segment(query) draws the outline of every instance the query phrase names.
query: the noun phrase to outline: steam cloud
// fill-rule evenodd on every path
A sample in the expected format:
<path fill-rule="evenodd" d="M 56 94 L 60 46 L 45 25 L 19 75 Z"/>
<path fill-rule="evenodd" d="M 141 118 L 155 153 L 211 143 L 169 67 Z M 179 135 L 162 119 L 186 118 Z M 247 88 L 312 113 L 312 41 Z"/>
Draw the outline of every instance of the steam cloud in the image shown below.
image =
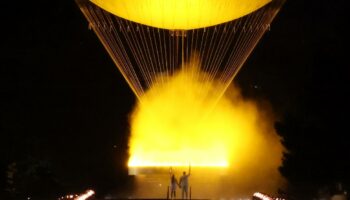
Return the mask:
<path fill-rule="evenodd" d="M 278 171 L 282 158 L 283 148 L 273 126 L 274 119 L 270 109 L 260 106 L 254 101 L 244 99 L 237 87 L 233 86 L 227 88 L 218 81 L 212 81 L 210 74 L 199 70 L 199 62 L 195 59 L 190 63 L 186 64 L 181 70 L 171 76 L 160 75 L 157 82 L 146 93 L 135 108 L 131 116 L 131 123 L 130 154 L 129 166 L 173 166 L 176 175 L 180 176 L 185 166 L 192 165 L 191 183 L 192 187 L 192 198 L 209 198 L 228 197 L 251 194 L 256 191 L 275 193 L 279 187 L 283 187 L 284 181 Z M 169 184 L 168 175 L 158 175 L 157 187 Z M 157 194 L 150 194 L 151 197 L 164 196 L 164 188 Z M 147 189 L 156 193 L 156 189 Z M 139 191 L 143 186 L 139 183 Z M 222 91 L 226 91 L 223 95 Z"/>

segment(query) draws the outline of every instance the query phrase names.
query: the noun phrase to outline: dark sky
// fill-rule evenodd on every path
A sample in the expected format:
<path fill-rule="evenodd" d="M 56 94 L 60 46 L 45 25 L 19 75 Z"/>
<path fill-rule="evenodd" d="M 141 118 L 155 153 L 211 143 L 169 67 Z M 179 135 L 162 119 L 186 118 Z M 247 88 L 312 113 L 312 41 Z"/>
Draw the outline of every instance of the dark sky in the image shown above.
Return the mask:
<path fill-rule="evenodd" d="M 114 181 L 123 174 L 120 170 L 126 158 L 128 123 L 128 116 L 136 99 L 93 32 L 88 29 L 87 22 L 74 1 L 40 1 L 9 2 L 2 3 L 1 22 L 2 28 L 0 82 L 1 97 L 0 102 L 0 155 L 3 163 L 31 158 L 48 162 L 53 174 L 64 182 L 86 186 Z M 268 100 L 282 121 L 286 115 L 293 114 L 298 117 L 307 117 L 303 122 L 310 120 L 313 124 L 326 123 L 326 131 L 301 136 L 311 141 L 315 137 L 322 137 L 321 144 L 332 149 L 336 148 L 340 137 L 343 147 L 349 133 L 348 129 L 349 97 L 348 81 L 350 77 L 347 51 L 348 47 L 348 13 L 346 0 L 320 0 L 316 1 L 288 0 L 270 28 L 234 81 L 242 87 L 245 96 L 261 100 Z M 348 152 L 348 149 L 339 149 L 336 153 Z M 299 141 L 291 139 L 295 144 Z"/>

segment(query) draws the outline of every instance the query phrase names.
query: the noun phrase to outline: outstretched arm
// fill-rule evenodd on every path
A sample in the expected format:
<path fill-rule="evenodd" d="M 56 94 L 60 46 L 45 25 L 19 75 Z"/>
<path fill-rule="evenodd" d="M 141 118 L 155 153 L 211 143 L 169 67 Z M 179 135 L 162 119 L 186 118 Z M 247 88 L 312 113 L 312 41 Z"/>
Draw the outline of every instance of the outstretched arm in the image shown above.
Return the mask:
<path fill-rule="evenodd" d="M 171 166 L 169 169 L 169 174 L 172 175 L 173 174 L 173 170 Z"/>

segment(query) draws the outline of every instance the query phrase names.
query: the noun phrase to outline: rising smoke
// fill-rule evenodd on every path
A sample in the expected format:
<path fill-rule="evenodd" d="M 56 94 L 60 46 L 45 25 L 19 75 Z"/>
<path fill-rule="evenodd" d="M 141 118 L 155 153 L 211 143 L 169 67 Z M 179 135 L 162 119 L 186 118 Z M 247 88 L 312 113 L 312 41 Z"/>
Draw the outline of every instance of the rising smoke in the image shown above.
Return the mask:
<path fill-rule="evenodd" d="M 211 74 L 200 70 L 198 59 L 193 59 L 191 63 L 185 65 L 177 73 L 170 76 L 163 74 L 158 77 L 158 82 L 153 85 L 140 100 L 131 116 L 130 158 L 128 163 L 130 167 L 159 167 L 172 166 L 176 176 L 180 176 L 184 169 L 188 171 L 187 166 L 191 165 L 191 172 L 192 198 L 229 198 L 242 195 L 249 195 L 256 191 L 275 193 L 279 187 L 283 186 L 284 181 L 278 171 L 282 158 L 283 148 L 273 126 L 274 119 L 270 109 L 261 106 L 256 102 L 244 99 L 237 87 L 233 86 L 227 88 L 218 81 L 211 81 Z M 154 175 L 156 177 L 155 188 L 164 186 L 168 184 L 168 175 Z M 149 197 L 164 197 L 165 188 L 153 189 Z M 142 187 L 152 190 L 147 182 L 143 184 L 139 180 L 138 191 L 142 191 Z M 142 195 L 147 196 L 147 192 L 143 191 Z M 226 91 L 223 95 L 222 91 Z"/>

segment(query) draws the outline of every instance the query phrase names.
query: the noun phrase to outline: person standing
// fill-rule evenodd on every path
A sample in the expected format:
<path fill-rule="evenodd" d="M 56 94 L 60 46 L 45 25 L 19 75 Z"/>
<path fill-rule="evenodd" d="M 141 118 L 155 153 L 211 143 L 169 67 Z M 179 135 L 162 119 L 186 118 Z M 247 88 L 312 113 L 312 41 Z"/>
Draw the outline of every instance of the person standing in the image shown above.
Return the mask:
<path fill-rule="evenodd" d="M 188 181 L 190 174 L 190 170 L 188 174 L 187 175 L 185 171 L 184 170 L 183 174 L 180 179 L 180 186 L 182 190 L 182 199 L 188 199 L 188 193 L 189 181 Z"/>
<path fill-rule="evenodd" d="M 176 189 L 179 184 L 174 174 L 172 174 L 171 178 L 170 187 L 171 195 L 171 199 L 176 198 Z"/>

